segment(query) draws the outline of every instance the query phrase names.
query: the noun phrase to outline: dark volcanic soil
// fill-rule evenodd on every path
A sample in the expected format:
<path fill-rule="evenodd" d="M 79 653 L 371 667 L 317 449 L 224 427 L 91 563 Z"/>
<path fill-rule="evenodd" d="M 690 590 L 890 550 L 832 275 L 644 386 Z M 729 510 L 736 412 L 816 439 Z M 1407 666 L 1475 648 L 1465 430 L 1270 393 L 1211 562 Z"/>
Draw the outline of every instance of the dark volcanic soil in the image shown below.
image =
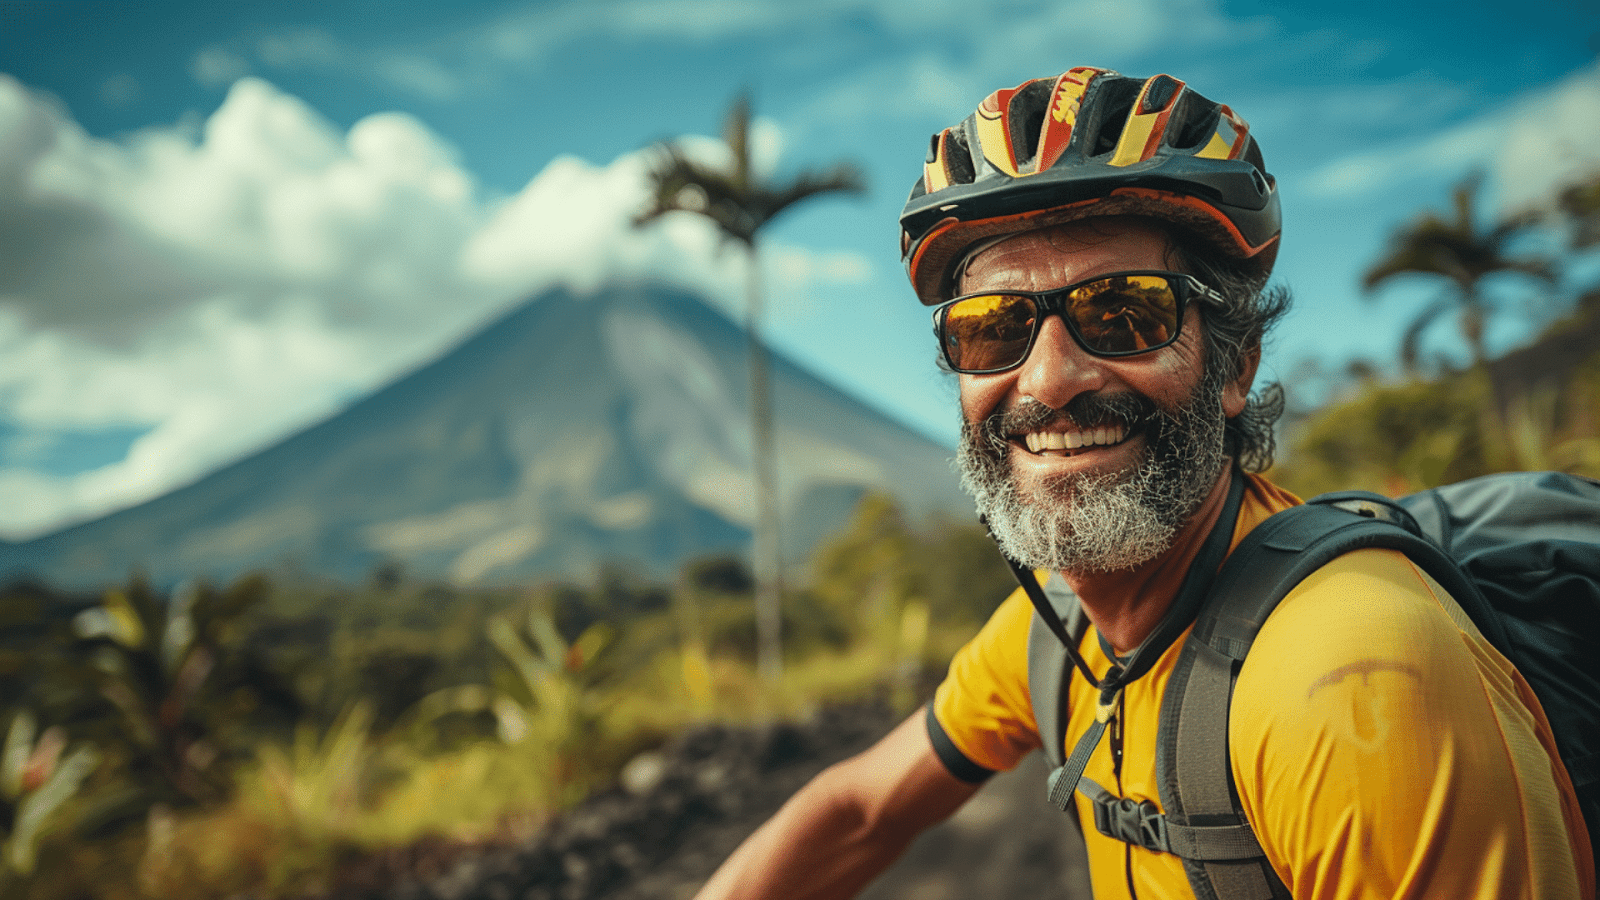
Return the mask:
<path fill-rule="evenodd" d="M 807 723 L 745 728 L 706 726 L 690 730 L 652 757 L 637 762 L 634 794 L 618 788 L 595 797 L 553 822 L 529 844 L 488 848 L 416 847 L 352 866 L 333 887 L 331 896 L 395 900 L 687 900 L 742 838 L 756 828 L 802 784 L 828 764 L 865 748 L 899 720 L 884 704 L 864 704 L 826 710 Z M 1045 765 L 1035 755 L 1015 772 L 999 775 L 950 820 L 923 835 L 891 870 L 861 896 L 867 900 L 1017 897 L 1073 899 L 1089 897 L 1083 856 L 1073 823 L 1045 804 Z"/>

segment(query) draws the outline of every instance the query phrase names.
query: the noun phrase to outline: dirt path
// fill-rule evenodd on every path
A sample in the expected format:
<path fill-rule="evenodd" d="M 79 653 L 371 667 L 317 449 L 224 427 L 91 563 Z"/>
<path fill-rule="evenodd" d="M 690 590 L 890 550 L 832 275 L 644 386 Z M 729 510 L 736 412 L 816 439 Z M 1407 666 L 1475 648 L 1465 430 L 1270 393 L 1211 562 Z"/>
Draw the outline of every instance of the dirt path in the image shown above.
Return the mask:
<path fill-rule="evenodd" d="M 827 710 L 805 725 L 778 724 L 761 728 L 702 727 L 688 732 L 652 758 L 641 761 L 634 792 L 616 789 L 584 802 L 527 845 L 486 848 L 416 848 L 353 869 L 330 891 L 331 896 L 395 900 L 687 900 L 738 842 L 768 818 L 788 796 L 829 763 L 862 749 L 893 726 L 899 717 L 879 703 Z M 1082 851 L 1073 824 L 1044 803 L 1044 762 L 1033 756 L 1014 772 L 997 776 L 950 820 L 924 834 L 895 866 L 861 896 L 866 900 L 947 900 L 1011 896 L 1058 900 L 1086 900 L 1089 896 Z"/>

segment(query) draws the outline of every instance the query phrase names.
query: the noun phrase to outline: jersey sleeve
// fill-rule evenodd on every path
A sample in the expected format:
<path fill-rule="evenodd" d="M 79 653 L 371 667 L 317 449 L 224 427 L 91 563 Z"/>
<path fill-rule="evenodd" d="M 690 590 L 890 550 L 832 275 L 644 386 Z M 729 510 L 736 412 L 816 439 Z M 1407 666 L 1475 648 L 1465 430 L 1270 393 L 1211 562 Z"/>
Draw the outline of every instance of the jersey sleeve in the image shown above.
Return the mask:
<path fill-rule="evenodd" d="M 1478 898 L 1593 897 L 1593 881 L 1577 874 L 1579 849 L 1559 786 L 1566 775 L 1541 740 L 1542 713 L 1513 668 L 1483 640 L 1447 595 L 1397 552 L 1369 549 L 1346 555 L 1298 585 L 1263 626 L 1238 678 L 1229 725 L 1235 779 L 1245 811 L 1278 872 L 1297 899 L 1437 897 Z"/>
<path fill-rule="evenodd" d="M 930 739 L 952 773 L 967 781 L 978 780 L 983 774 L 1009 770 L 1040 745 L 1028 691 L 1026 650 L 1028 628 L 1034 610 L 1020 588 L 1004 601 L 976 636 L 953 657 L 947 676 L 936 691 L 929 715 Z M 977 769 L 964 767 L 963 760 Z"/>

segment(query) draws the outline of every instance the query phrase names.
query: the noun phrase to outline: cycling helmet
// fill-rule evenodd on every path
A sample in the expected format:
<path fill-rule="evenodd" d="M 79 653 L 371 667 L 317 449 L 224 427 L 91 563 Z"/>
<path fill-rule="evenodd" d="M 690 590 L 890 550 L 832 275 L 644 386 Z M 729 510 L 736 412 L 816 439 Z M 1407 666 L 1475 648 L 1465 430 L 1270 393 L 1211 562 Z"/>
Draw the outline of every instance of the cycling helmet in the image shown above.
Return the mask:
<path fill-rule="evenodd" d="M 1135 215 L 1160 219 L 1184 229 L 1264 277 L 1270 272 L 1277 250 L 1282 221 L 1275 179 L 1265 172 L 1261 152 L 1246 123 L 1227 106 L 1214 103 L 1166 74 L 1140 81 L 1106 69 L 1079 66 L 1057 77 L 1037 79 L 989 95 L 968 119 L 931 137 L 922 178 L 914 185 L 900 218 L 902 259 L 921 302 L 932 305 L 951 297 L 959 264 L 975 246 L 1000 236 L 1094 216 Z"/>

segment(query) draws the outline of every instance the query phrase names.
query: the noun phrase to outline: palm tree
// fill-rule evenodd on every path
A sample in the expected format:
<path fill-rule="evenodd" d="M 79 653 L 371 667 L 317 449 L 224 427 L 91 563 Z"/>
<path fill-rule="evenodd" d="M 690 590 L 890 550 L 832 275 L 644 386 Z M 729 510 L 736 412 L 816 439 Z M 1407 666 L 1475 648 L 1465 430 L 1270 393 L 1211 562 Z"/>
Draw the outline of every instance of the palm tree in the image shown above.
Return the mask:
<path fill-rule="evenodd" d="M 1392 277 L 1409 272 L 1446 278 L 1454 289 L 1423 309 L 1407 328 L 1402 341 L 1401 358 L 1406 370 L 1416 370 L 1421 335 L 1435 320 L 1453 307 L 1459 310 L 1461 332 L 1469 346 L 1475 367 L 1481 368 L 1486 361 L 1484 334 L 1486 321 L 1494 306 L 1482 289 L 1482 281 L 1488 275 L 1501 272 L 1518 272 L 1552 283 L 1556 275 L 1549 261 L 1540 258 L 1509 255 L 1509 243 L 1536 222 L 1532 216 L 1515 216 L 1480 231 L 1475 214 L 1475 196 L 1482 179 L 1475 174 L 1465 179 L 1454 191 L 1454 220 L 1446 220 L 1430 210 L 1396 233 L 1390 253 L 1365 272 L 1362 285 L 1369 294 Z"/>
<path fill-rule="evenodd" d="M 1557 200 L 1558 206 L 1570 223 L 1569 242 L 1571 249 L 1579 251 L 1600 245 L 1600 170 L 1584 180 L 1569 186 L 1562 191 Z"/>
<path fill-rule="evenodd" d="M 748 262 L 746 296 L 753 467 L 757 519 L 753 552 L 758 633 L 758 667 L 764 676 L 775 681 L 781 673 L 781 574 L 772 415 L 765 348 L 759 337 L 762 297 L 759 275 L 757 233 L 782 211 L 807 198 L 830 192 L 858 193 L 865 189 L 862 178 L 850 164 L 839 164 L 826 173 L 803 172 L 789 185 L 779 186 L 758 181 L 752 169 L 749 150 L 750 107 L 748 96 L 736 97 L 725 120 L 724 139 L 731 153 L 731 168 L 722 171 L 690 158 L 673 142 L 658 143 L 651 171 L 652 205 L 635 219 L 641 227 L 668 213 L 679 211 L 699 214 L 714 221 L 724 237 L 741 243 Z"/>

